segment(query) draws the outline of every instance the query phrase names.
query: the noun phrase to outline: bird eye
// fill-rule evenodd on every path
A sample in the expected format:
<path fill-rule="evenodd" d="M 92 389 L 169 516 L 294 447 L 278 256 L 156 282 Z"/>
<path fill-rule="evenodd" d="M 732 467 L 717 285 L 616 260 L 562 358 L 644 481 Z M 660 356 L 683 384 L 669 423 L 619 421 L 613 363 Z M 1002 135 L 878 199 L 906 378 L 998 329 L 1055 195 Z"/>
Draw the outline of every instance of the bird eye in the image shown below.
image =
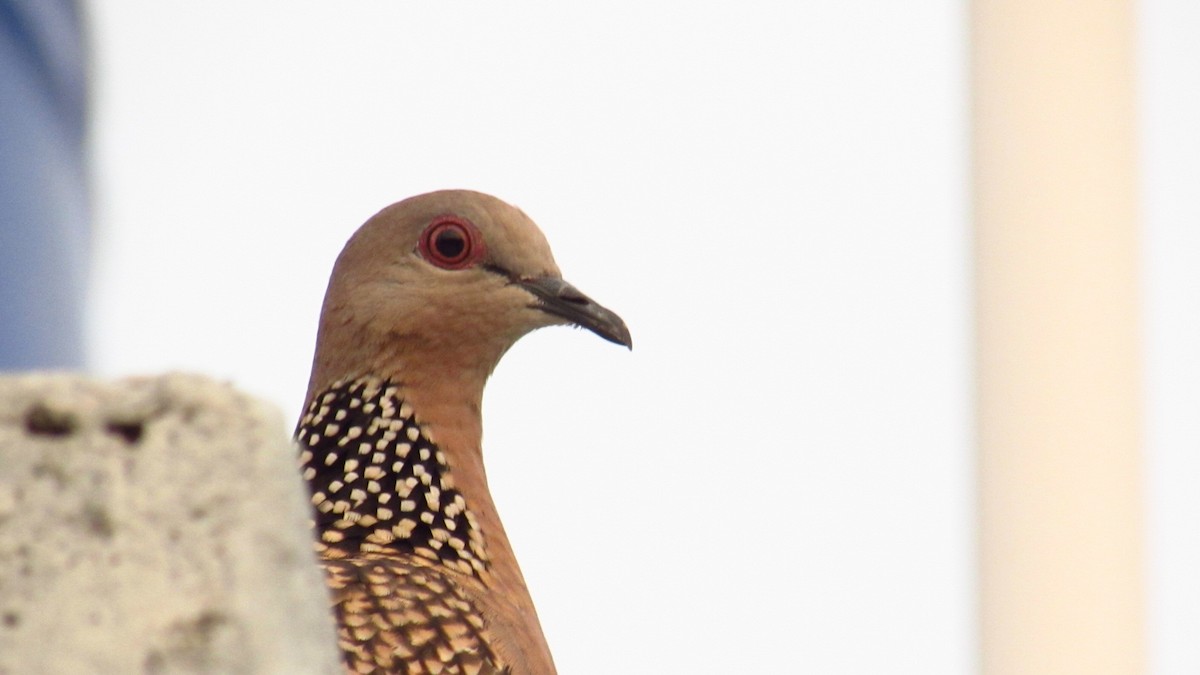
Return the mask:
<path fill-rule="evenodd" d="M 422 257 L 440 268 L 455 270 L 472 266 L 483 257 L 484 249 L 482 238 L 477 228 L 471 222 L 452 216 L 443 216 L 434 220 L 423 232 L 419 242 L 419 249 Z"/>

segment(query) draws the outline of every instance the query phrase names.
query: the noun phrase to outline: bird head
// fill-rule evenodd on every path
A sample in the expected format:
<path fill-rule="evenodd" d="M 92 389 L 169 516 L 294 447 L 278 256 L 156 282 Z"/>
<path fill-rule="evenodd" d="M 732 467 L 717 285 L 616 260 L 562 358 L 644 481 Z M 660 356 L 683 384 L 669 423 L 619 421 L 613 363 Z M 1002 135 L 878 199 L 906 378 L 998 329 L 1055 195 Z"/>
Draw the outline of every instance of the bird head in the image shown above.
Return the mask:
<path fill-rule="evenodd" d="M 631 347 L 631 335 L 621 318 L 564 281 L 541 230 L 521 210 L 487 194 L 449 189 L 417 196 L 388 206 L 370 219 L 351 237 L 336 262 L 325 299 L 311 389 L 339 378 L 391 370 L 410 372 L 434 362 L 445 376 L 489 374 L 499 359 L 518 338 L 535 329 L 556 324 L 575 324 L 615 343 Z"/>

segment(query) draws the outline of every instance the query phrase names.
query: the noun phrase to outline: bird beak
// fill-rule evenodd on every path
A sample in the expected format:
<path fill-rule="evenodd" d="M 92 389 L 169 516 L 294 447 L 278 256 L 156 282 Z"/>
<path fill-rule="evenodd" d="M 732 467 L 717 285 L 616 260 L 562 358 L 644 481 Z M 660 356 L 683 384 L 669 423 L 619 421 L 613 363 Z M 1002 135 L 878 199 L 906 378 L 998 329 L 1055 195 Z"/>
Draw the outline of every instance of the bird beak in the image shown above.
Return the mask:
<path fill-rule="evenodd" d="M 532 307 L 562 318 L 580 327 L 590 330 L 599 336 L 609 341 L 632 349 L 631 335 L 623 320 L 616 314 L 592 300 L 566 281 L 559 278 L 547 277 L 529 279 L 521 279 L 516 282 L 539 300 Z"/>

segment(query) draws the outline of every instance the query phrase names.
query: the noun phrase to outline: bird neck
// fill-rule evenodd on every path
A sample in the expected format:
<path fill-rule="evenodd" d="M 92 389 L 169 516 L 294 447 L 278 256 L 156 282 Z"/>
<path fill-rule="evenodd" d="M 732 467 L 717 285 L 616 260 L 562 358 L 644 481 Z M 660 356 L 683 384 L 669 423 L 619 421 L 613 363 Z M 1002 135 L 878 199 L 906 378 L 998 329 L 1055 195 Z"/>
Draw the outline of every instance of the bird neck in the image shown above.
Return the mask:
<path fill-rule="evenodd" d="M 473 597 L 497 626 L 506 626 L 514 641 L 499 644 L 513 660 L 550 659 L 532 601 L 488 489 L 480 445 L 480 405 L 482 386 L 470 391 L 448 380 L 424 379 L 425 373 L 391 377 L 366 376 L 331 382 L 312 394 L 297 429 L 302 471 L 311 491 L 318 555 L 327 559 L 387 556 L 440 567 L 459 577 L 465 586 L 487 591 Z"/>
<path fill-rule="evenodd" d="M 311 491 L 320 555 L 336 558 L 376 553 L 414 556 L 476 578 L 486 585 L 496 584 L 524 590 L 525 586 L 488 489 L 480 447 L 482 386 L 476 394 L 445 380 L 424 380 L 420 373 L 416 379 L 393 380 L 370 376 L 332 383 L 312 396 L 296 432 L 302 448 L 302 471 Z"/>

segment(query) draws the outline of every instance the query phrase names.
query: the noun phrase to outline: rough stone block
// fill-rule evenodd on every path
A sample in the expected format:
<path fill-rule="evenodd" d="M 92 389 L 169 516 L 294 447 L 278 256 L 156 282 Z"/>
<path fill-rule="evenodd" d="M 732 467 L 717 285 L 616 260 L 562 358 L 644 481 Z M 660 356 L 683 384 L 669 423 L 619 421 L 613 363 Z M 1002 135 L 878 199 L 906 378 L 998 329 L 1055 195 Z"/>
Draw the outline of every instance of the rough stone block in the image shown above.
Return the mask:
<path fill-rule="evenodd" d="M 31 673 L 340 673 L 333 628 L 322 578 L 311 551 L 304 487 L 295 467 L 295 455 L 277 411 L 225 385 L 195 376 L 174 375 L 107 383 L 66 375 L 0 377 L 0 673 L 23 675 Z"/>

